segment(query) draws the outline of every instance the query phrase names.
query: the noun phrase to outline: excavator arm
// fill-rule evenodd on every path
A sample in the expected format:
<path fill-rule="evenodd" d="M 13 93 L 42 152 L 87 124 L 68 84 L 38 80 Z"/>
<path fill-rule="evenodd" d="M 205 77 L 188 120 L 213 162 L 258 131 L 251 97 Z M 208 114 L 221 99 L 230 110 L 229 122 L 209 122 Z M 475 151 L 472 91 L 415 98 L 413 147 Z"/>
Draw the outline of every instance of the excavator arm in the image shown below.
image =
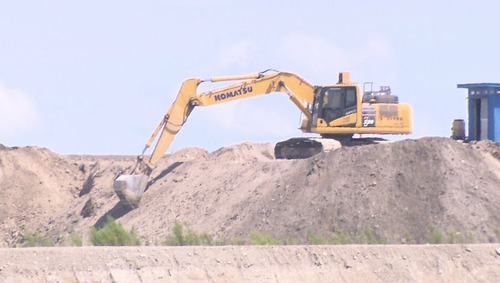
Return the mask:
<path fill-rule="evenodd" d="M 272 93 L 281 92 L 287 93 L 292 102 L 300 109 L 305 116 L 305 121 L 302 125 L 302 130 L 310 131 L 312 117 L 309 107 L 313 103 L 315 87 L 297 75 L 292 73 L 268 70 L 260 73 L 237 76 L 215 77 L 205 80 L 195 78 L 184 80 L 176 99 L 161 120 L 148 140 L 142 153 L 137 159 L 136 165 L 129 175 L 120 175 L 115 179 L 114 188 L 122 204 L 131 208 L 138 207 L 140 199 L 147 186 L 147 181 L 152 171 L 159 161 L 163 157 L 179 131 L 187 120 L 192 110 L 197 106 L 209 106 Z M 240 81 L 237 84 L 197 94 L 199 84 L 207 82 L 215 83 L 216 82 Z M 147 161 L 143 158 L 146 150 L 157 140 L 154 150 Z"/>

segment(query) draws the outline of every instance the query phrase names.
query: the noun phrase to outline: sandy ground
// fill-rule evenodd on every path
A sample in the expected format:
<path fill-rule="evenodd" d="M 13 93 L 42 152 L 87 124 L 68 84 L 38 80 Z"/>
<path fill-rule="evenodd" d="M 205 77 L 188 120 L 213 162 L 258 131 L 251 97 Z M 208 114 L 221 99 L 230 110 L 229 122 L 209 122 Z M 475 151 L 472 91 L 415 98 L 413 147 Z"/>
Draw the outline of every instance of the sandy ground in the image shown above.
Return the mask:
<path fill-rule="evenodd" d="M 230 146 L 211 153 L 199 148 L 187 148 L 166 156 L 152 173 L 150 184 L 138 209 L 128 210 L 121 206 L 112 188 L 113 180 L 121 171 L 128 172 L 134 166 L 135 156 L 103 156 L 61 155 L 40 147 L 0 147 L 0 249 L 0 278 L 13 281 L 17 277 L 31 281 L 67 282 L 98 282 L 102 274 L 104 282 L 115 280 L 123 274 L 149 282 L 148 268 L 163 277 L 170 268 L 173 282 L 189 282 L 200 276 L 199 282 L 230 282 L 233 275 L 236 281 L 265 282 L 315 281 L 331 282 L 328 276 L 349 282 L 383 281 L 389 275 L 392 282 L 411 281 L 428 282 L 427 278 L 449 282 L 495 282 L 498 277 L 498 256 L 495 252 L 500 236 L 500 144 L 489 142 L 464 144 L 445 138 L 429 138 L 343 148 L 302 160 L 274 160 L 272 145 L 248 143 Z M 315 246 L 247 247 L 233 246 L 189 248 L 147 247 L 116 249 L 90 247 L 89 227 L 101 228 L 107 216 L 112 216 L 127 229 L 135 229 L 144 245 L 160 245 L 172 232 L 172 228 L 177 221 L 199 233 L 207 233 L 216 241 L 226 243 L 250 243 L 253 234 L 264 235 L 301 245 L 313 244 L 314 239 L 331 244 L 342 234 L 349 244 L 385 243 L 391 246 Z M 58 248 L 25 248 L 28 236 L 35 234 L 49 240 Z M 74 234 L 82 237 L 84 248 L 71 248 Z M 425 243 L 456 243 L 456 246 L 429 246 Z M 319 267 L 311 259 L 314 254 L 322 259 Z M 352 274 L 358 263 L 362 263 L 356 277 Z M 200 274 L 190 279 L 190 269 Z M 381 262 L 376 255 L 384 255 Z M 114 267 L 113 262 L 122 262 Z"/>
<path fill-rule="evenodd" d="M 500 277 L 500 251 L 495 251 L 500 245 L 496 244 L 483 244 L 481 245 L 358 245 L 336 246 L 235 246 L 213 247 L 134 247 L 38 248 L 0 249 L 0 282 L 200 282 L 497 282 Z"/>

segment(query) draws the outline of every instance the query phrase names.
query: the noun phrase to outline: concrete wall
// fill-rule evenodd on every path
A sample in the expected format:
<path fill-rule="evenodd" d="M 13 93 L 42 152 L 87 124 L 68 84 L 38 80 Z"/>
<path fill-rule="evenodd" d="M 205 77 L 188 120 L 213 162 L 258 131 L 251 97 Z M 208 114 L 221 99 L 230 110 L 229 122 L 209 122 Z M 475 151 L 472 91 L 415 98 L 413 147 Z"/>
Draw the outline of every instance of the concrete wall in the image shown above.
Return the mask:
<path fill-rule="evenodd" d="M 270 283 L 289 282 L 462 282 L 497 282 L 500 277 L 500 244 L 459 244 L 455 245 L 400 245 L 270 246 L 156 247 L 152 246 L 130 247 L 73 247 L 0 249 L 0 282 L 103 282 L 107 283 L 164 282 L 182 282 L 186 283 L 217 282 L 225 283 L 240 282 L 266 282 Z"/>

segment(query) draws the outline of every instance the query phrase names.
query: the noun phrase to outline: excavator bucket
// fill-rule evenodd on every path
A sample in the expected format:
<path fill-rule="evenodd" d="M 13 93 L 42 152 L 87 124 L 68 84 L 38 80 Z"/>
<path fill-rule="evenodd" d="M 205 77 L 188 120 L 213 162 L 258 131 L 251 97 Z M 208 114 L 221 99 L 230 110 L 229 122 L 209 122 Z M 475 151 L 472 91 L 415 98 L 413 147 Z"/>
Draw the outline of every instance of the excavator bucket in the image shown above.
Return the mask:
<path fill-rule="evenodd" d="M 113 187 L 115 192 L 118 196 L 122 205 L 129 208 L 134 209 L 138 207 L 142 196 L 147 186 L 148 176 L 140 174 L 136 175 L 121 175 L 115 179 Z"/>

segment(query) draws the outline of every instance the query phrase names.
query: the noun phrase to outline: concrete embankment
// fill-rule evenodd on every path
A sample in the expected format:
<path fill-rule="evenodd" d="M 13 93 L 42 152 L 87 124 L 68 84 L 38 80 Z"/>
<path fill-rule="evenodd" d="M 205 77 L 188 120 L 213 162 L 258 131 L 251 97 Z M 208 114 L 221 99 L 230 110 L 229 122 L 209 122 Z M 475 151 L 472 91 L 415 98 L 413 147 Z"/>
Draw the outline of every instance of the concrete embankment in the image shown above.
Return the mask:
<path fill-rule="evenodd" d="M 357 245 L 335 246 L 229 246 L 207 247 L 76 247 L 30 248 L 0 249 L 0 282 L 498 282 L 500 275 L 500 244 L 475 244 L 471 245 Z"/>

